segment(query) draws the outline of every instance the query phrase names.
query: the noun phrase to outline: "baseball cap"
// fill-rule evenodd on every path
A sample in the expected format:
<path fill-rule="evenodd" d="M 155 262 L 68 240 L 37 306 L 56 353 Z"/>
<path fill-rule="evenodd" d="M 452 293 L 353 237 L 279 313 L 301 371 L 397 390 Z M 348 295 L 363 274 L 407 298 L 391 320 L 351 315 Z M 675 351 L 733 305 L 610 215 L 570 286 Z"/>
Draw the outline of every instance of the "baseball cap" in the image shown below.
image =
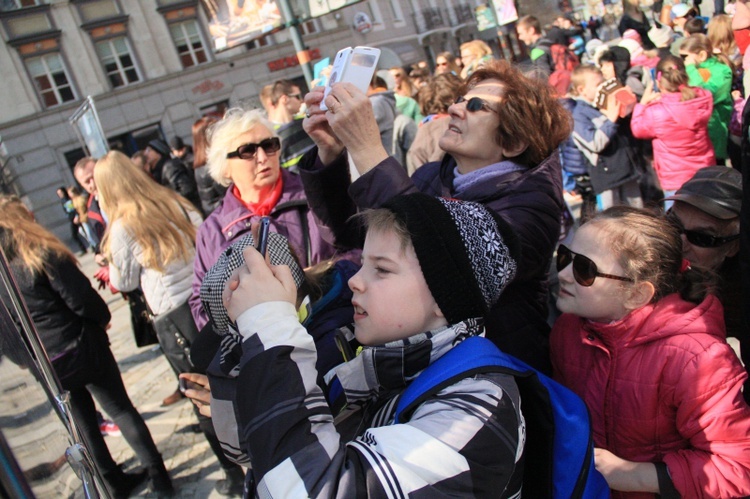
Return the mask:
<path fill-rule="evenodd" d="M 710 166 L 697 171 L 693 177 L 689 180 L 672 196 L 665 198 L 665 200 L 681 201 L 691 205 L 718 219 L 728 220 L 739 216 L 742 202 L 742 174 L 734 168 L 723 166 Z"/>

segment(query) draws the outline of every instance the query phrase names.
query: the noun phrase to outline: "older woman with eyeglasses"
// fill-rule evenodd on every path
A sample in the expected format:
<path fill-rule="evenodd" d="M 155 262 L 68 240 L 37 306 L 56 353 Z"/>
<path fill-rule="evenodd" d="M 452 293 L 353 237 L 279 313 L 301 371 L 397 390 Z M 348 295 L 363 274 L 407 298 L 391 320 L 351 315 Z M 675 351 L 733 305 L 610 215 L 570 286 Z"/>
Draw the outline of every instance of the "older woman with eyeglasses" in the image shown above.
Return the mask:
<path fill-rule="evenodd" d="M 559 236 L 563 204 L 560 165 L 557 148 L 570 132 L 568 115 L 544 83 L 528 78 L 504 61 L 492 61 L 476 71 L 447 105 L 447 125 L 437 144 L 446 154 L 442 159 L 419 167 L 410 179 L 405 168 L 383 148 L 369 99 L 349 83 L 336 83 L 325 99 L 328 111 L 319 109 L 324 93 L 319 87 L 306 96 L 308 115 L 303 126 L 318 146 L 300 161 L 300 170 L 312 206 L 326 224 L 338 233 L 336 221 L 346 220 L 345 205 L 336 196 L 348 192 L 358 208 L 379 207 L 393 196 L 415 192 L 481 203 L 508 221 L 519 236 L 523 256 L 518 263 L 518 275 L 486 318 L 487 336 L 502 349 L 538 368 L 550 370 L 547 343 L 547 270 Z M 349 157 L 360 175 L 350 186 Z"/>
<path fill-rule="evenodd" d="M 300 177 L 280 168 L 279 155 L 281 144 L 272 124 L 257 110 L 247 111 L 234 107 L 218 122 L 209 129 L 208 168 L 211 175 L 217 182 L 228 187 L 222 202 L 203 223 L 197 232 L 193 287 L 190 306 L 198 328 L 202 329 L 208 321 L 200 301 L 200 286 L 207 271 L 217 260 L 222 251 L 234 241 L 250 232 L 252 224 L 265 216 L 271 217 L 271 231 L 284 235 L 289 241 L 304 268 L 333 256 L 335 251 L 328 232 L 320 228 L 308 206 Z"/>

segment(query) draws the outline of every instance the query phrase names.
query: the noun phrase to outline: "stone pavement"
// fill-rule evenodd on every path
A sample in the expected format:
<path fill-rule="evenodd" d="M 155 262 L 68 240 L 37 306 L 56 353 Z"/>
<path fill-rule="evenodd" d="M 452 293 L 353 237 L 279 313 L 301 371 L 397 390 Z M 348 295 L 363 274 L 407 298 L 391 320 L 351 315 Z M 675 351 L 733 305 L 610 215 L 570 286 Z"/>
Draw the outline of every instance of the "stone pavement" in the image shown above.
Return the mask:
<path fill-rule="evenodd" d="M 177 389 L 177 379 L 157 345 L 138 348 L 135 344 L 130 323 L 129 307 L 119 294 L 115 296 L 107 289 L 100 291 L 112 314 L 112 326 L 108 332 L 112 350 L 120 368 L 125 385 L 132 401 L 145 420 L 169 471 L 176 489 L 178 498 L 195 499 L 209 498 L 214 499 L 224 497 L 214 491 L 215 481 L 224 478 L 224 474 L 202 433 L 193 433 L 192 428 L 197 422 L 191 403 L 186 399 L 166 408 L 161 406 L 161 401 Z M 116 462 L 123 463 L 126 471 L 140 464 L 131 449 L 122 437 L 106 436 L 106 441 Z M 97 288 L 92 276 L 98 270 L 92 254 L 79 257 L 82 270 Z M 156 498 L 146 486 L 138 490 L 137 497 Z"/>

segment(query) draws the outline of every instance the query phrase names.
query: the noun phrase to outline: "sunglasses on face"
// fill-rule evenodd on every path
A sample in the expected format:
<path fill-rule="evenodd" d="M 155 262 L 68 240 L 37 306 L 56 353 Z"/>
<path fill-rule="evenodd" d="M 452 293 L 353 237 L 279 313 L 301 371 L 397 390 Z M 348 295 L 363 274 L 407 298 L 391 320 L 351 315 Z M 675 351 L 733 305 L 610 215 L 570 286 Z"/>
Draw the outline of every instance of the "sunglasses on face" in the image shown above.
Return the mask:
<path fill-rule="evenodd" d="M 473 97 L 467 100 L 464 96 L 460 96 L 455 99 L 454 103 L 457 104 L 466 103 L 466 109 L 470 112 L 476 112 L 481 110 L 494 112 L 500 114 L 496 110 L 491 107 L 488 102 L 478 97 Z"/>
<path fill-rule="evenodd" d="M 298 93 L 294 94 L 287 94 L 288 97 L 296 99 L 301 101 L 302 100 L 303 100 L 301 93 Z"/>
<path fill-rule="evenodd" d="M 264 139 L 259 143 L 247 143 L 239 146 L 236 151 L 228 153 L 226 159 L 239 158 L 246 160 L 255 159 L 257 151 L 259 147 L 263 149 L 266 155 L 272 155 L 279 151 L 281 146 L 279 137 L 272 137 L 270 138 Z"/>
<path fill-rule="evenodd" d="M 669 210 L 667 214 L 668 220 L 676 226 L 680 233 L 685 235 L 689 243 L 695 246 L 703 248 L 715 248 L 736 240 L 741 236 L 738 234 L 725 237 L 720 237 L 693 230 L 686 230 L 683 225 L 682 222 L 672 210 Z"/>
<path fill-rule="evenodd" d="M 635 282 L 631 278 L 602 273 L 598 271 L 597 265 L 590 259 L 580 254 L 574 253 L 570 249 L 563 245 L 559 245 L 557 252 L 556 266 L 558 273 L 565 268 L 572 262 L 573 266 L 573 275 L 577 283 L 582 286 L 587 287 L 592 286 L 597 276 L 600 277 L 628 282 Z"/>

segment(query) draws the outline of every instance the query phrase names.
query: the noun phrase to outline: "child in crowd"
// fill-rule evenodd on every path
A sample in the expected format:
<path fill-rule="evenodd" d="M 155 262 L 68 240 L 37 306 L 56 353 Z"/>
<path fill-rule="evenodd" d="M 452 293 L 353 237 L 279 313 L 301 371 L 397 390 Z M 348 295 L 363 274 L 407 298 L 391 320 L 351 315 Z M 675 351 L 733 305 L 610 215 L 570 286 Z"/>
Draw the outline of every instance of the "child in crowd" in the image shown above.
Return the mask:
<path fill-rule="evenodd" d="M 556 322 L 551 333 L 552 360 L 556 378 L 584 399 L 592 416 L 596 465 L 618 497 L 655 497 L 644 492 L 670 497 L 738 497 L 750 495 L 750 410 L 742 398 L 741 387 L 747 375 L 726 340 L 720 300 L 708 293 L 705 275 L 682 258 L 681 236 L 677 228 L 659 216 L 633 208 L 615 207 L 600 214 L 579 229 L 569 247 L 560 246 L 556 257 L 561 289 L 556 306 L 564 313 Z"/>
<path fill-rule="evenodd" d="M 689 85 L 703 88 L 711 92 L 713 99 L 713 110 L 711 118 L 708 124 L 708 132 L 713 145 L 718 164 L 724 164 L 727 157 L 728 128 L 733 108 L 733 100 L 731 93 L 733 74 L 730 61 L 722 54 L 715 54 L 712 44 L 706 35 L 698 34 L 688 38 L 680 45 L 679 52 L 685 63 L 687 74 L 689 78 Z"/>
<path fill-rule="evenodd" d="M 660 60 L 656 68 L 658 92 L 649 85 L 640 101 L 634 108 L 631 123 L 631 127 L 634 137 L 642 139 L 653 139 L 653 165 L 665 197 L 672 195 L 701 168 L 715 164 L 713 145 L 709 139 L 707 126 L 713 110 L 712 96 L 706 89 L 688 86 L 688 77 L 682 59 L 672 56 L 668 56 Z"/>
<path fill-rule="evenodd" d="M 578 66 L 571 75 L 571 94 L 576 96 L 577 102 L 573 112 L 574 127 L 573 136 L 576 145 L 582 152 L 586 160 L 592 186 L 596 194 L 601 196 L 601 201 L 604 208 L 621 203 L 625 203 L 638 206 L 642 203 L 635 169 L 632 160 L 632 151 L 627 136 L 619 132 L 618 123 L 620 108 L 613 98 L 609 98 L 608 105 L 603 109 L 597 109 L 595 105 L 598 89 L 604 79 L 601 71 L 593 66 Z"/>
<path fill-rule="evenodd" d="M 367 232 L 361 270 L 348 281 L 353 294 L 355 337 L 365 347 L 359 355 L 331 371 L 326 377 L 332 386 L 339 385 L 348 403 L 349 422 L 354 421 L 351 434 L 340 434 L 317 380 L 315 341 L 299 323 L 295 303 L 297 291 L 292 274 L 287 266 L 269 266 L 252 246 L 244 251 L 245 265 L 230 277 L 223 296 L 226 309 L 241 335 L 242 358 L 238 368 L 236 397 L 248 402 L 238 405 L 240 447 L 251 456 L 255 486 L 262 495 L 277 497 L 337 497 L 401 495 L 458 495 L 480 497 L 519 497 L 522 479 L 525 426 L 515 379 L 507 374 L 479 374 L 454 382 L 419 405 L 408 423 L 392 424 L 398 394 L 429 365 L 467 337 L 483 334 L 482 318 L 515 274 L 518 249 L 512 229 L 482 205 L 417 194 L 395 197 L 379 209 L 366 212 Z"/>

